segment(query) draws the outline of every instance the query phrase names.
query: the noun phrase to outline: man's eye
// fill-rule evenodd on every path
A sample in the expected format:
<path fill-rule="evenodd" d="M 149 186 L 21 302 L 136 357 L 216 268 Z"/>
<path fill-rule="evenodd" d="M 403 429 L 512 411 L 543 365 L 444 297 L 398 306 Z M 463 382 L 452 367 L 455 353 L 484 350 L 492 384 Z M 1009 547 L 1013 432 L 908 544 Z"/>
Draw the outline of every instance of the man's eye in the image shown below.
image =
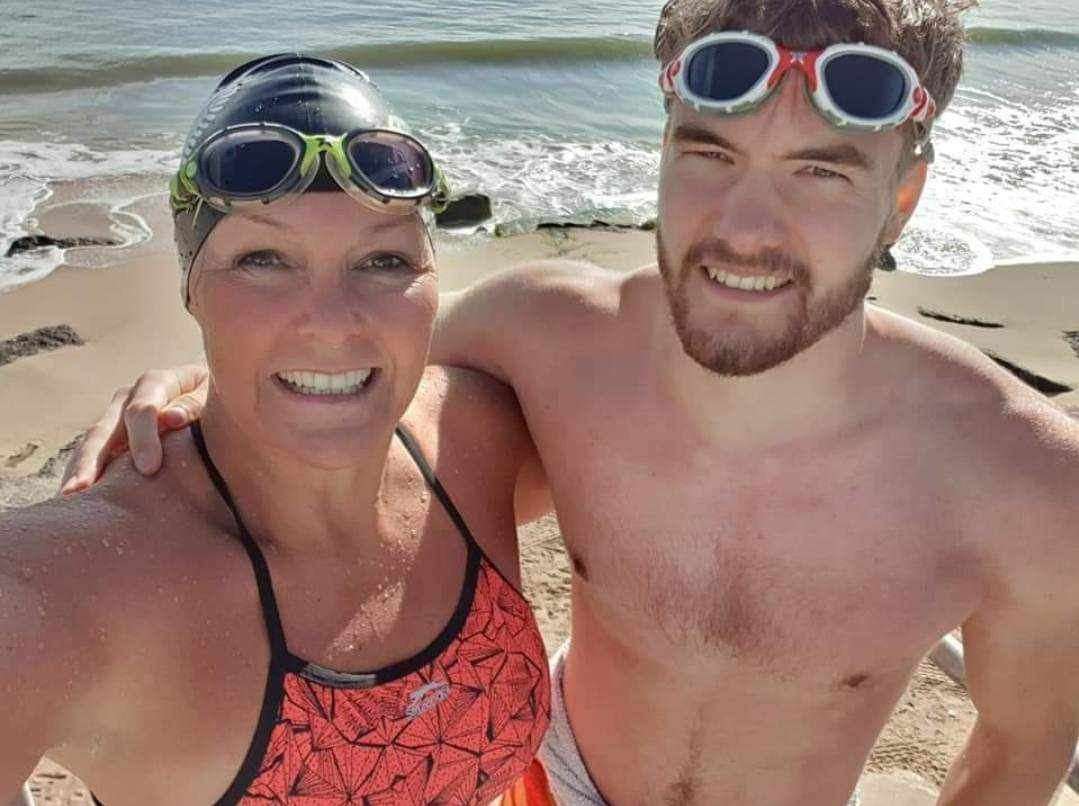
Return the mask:
<path fill-rule="evenodd" d="M 848 178 L 844 175 L 819 166 L 809 166 L 803 170 L 803 173 L 815 178 L 826 179 L 836 179 L 843 180 Z"/>
<path fill-rule="evenodd" d="M 698 157 L 723 163 L 732 163 L 733 161 L 727 154 L 721 151 L 709 150 L 689 150 L 686 155 Z"/>
<path fill-rule="evenodd" d="M 285 264 L 280 254 L 272 250 L 259 250 L 242 255 L 237 259 L 236 264 L 238 267 L 248 269 L 268 269 L 279 268 Z"/>
<path fill-rule="evenodd" d="M 391 271 L 401 269 L 411 269 L 411 264 L 401 256 L 390 254 L 381 254 L 370 258 L 361 265 L 363 269 L 380 271 Z"/>

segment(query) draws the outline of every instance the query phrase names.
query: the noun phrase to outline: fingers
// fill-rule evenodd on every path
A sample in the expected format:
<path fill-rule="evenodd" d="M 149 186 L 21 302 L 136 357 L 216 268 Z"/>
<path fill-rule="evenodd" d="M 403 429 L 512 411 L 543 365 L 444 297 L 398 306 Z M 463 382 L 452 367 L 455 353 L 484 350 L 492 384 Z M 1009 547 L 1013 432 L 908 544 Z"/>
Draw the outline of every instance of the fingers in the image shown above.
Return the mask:
<path fill-rule="evenodd" d="M 179 394 L 172 399 L 162 414 L 159 423 L 165 429 L 178 430 L 186 427 L 199 419 L 205 406 L 208 388 L 208 372 L 205 366 L 197 365 L 188 365 L 175 370 L 178 383 Z"/>
<path fill-rule="evenodd" d="M 124 409 L 123 416 L 133 461 L 137 469 L 144 475 L 152 475 L 160 469 L 163 456 L 158 424 L 160 415 L 171 399 L 181 395 L 179 381 L 175 372 L 153 370 L 143 374 L 137 383 Z"/>
<path fill-rule="evenodd" d="M 124 419 L 133 460 L 137 469 L 145 475 L 152 475 L 160 469 L 163 457 L 160 431 L 185 427 L 200 416 L 204 406 L 209 373 L 204 366 L 186 365 L 173 369 L 148 371 L 140 377 L 124 410 Z M 168 416 L 162 417 L 167 408 Z"/>
<path fill-rule="evenodd" d="M 200 419 L 206 400 L 206 392 L 202 390 L 184 395 L 170 402 L 167 409 L 162 413 L 160 424 L 164 430 L 179 430 L 188 426 Z"/>
<path fill-rule="evenodd" d="M 61 483 L 61 494 L 69 495 L 90 487 L 99 477 L 108 463 L 126 445 L 126 433 L 123 426 L 122 411 L 131 391 L 131 387 L 122 387 L 115 392 L 102 417 L 88 430 L 68 461 Z"/>
<path fill-rule="evenodd" d="M 116 392 L 101 419 L 88 431 L 70 459 L 61 484 L 61 492 L 66 495 L 88 488 L 98 479 L 109 461 L 130 446 L 135 467 L 145 475 L 152 475 L 160 469 L 163 457 L 159 431 L 183 428 L 198 419 L 205 405 L 208 382 L 208 371 L 205 366 L 191 364 L 168 370 L 151 370 L 141 376 L 134 387 L 123 387 Z"/>

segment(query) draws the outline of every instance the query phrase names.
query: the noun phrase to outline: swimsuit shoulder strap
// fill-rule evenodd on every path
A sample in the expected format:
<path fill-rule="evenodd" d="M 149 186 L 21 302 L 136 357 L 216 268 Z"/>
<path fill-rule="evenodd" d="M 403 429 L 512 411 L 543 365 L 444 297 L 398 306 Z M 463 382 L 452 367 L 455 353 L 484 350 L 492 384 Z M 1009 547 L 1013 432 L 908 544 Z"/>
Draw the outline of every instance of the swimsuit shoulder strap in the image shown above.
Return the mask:
<path fill-rule="evenodd" d="M 464 519 L 427 461 L 413 435 L 403 424 L 398 424 L 396 431 L 399 438 L 423 476 L 426 482 L 440 502 L 442 506 L 462 537 L 471 553 L 477 553 L 482 556 L 486 556 L 474 537 Z"/>
<path fill-rule="evenodd" d="M 240 540 L 250 559 L 259 593 L 260 604 L 266 627 L 273 657 L 278 660 L 285 658 L 288 653 L 287 646 L 272 583 L 270 572 L 264 556 L 260 548 L 249 532 L 237 507 L 228 486 L 209 453 L 199 423 L 195 422 L 191 427 L 192 436 L 206 470 L 213 484 L 232 514 L 238 527 Z"/>

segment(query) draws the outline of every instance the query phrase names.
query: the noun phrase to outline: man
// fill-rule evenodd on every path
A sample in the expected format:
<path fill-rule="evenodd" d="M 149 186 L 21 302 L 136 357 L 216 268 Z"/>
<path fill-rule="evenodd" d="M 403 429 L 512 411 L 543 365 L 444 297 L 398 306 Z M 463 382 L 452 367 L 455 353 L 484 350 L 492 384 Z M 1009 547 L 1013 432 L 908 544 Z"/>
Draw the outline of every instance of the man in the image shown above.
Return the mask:
<path fill-rule="evenodd" d="M 970 692 L 980 715 L 941 795 L 942 805 L 1047 804 L 1069 764 L 1079 730 L 1079 502 L 1079 426 L 968 345 L 865 304 L 871 274 L 914 212 L 928 173 L 930 125 L 954 94 L 963 55 L 959 4 L 938 0 L 671 0 L 663 10 L 656 39 L 669 115 L 663 141 L 657 265 L 622 277 L 577 264 L 549 263 L 500 274 L 444 304 L 434 358 L 483 369 L 514 387 L 543 461 L 574 571 L 571 643 L 557 655 L 554 722 L 542 756 L 558 803 L 841 805 L 851 794 L 873 743 L 921 657 L 955 624 L 963 627 Z M 132 442 L 155 450 L 158 412 L 167 399 L 192 386 L 174 373 L 146 378 L 131 396 Z M 108 415 L 77 460 L 92 468 L 111 431 Z"/>

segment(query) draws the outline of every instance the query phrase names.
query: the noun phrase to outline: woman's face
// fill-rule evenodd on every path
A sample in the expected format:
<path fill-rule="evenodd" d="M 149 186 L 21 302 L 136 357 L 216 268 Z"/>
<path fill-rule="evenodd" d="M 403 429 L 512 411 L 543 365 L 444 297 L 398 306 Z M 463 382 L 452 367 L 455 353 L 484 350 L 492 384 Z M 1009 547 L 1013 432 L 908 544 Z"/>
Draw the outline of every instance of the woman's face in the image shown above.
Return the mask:
<path fill-rule="evenodd" d="M 254 443 L 272 445 L 327 469 L 348 467 L 362 451 L 385 440 L 406 409 L 420 381 L 426 363 L 438 300 L 437 280 L 429 241 L 418 215 L 399 216 L 371 212 L 343 193 L 307 193 L 299 198 L 229 215 L 216 226 L 194 265 L 190 283 L 191 309 L 202 330 L 216 406 Z"/>

